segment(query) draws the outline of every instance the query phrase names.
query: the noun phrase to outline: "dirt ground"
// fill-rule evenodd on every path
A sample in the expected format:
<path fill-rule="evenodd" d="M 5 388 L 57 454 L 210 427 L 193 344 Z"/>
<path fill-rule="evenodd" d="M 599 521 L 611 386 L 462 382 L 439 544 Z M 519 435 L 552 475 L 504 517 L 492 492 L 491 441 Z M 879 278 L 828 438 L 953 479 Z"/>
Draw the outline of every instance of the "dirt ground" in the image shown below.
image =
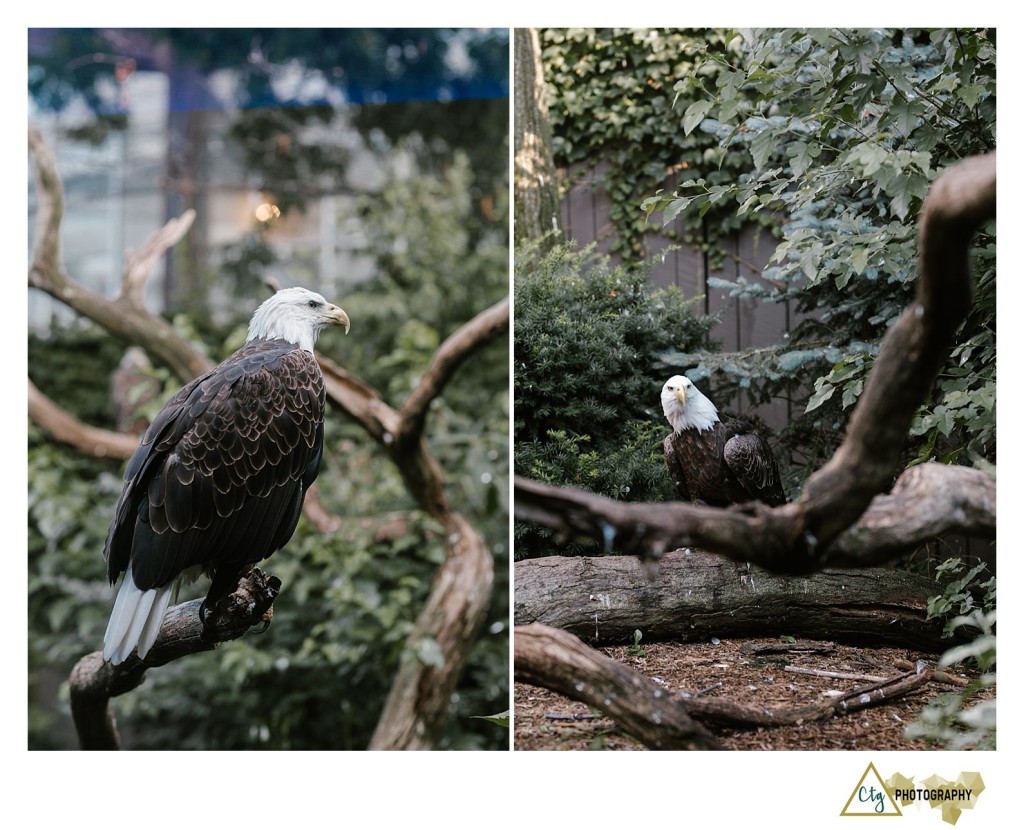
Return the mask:
<path fill-rule="evenodd" d="M 871 683 L 868 679 L 839 679 L 789 671 L 785 666 L 882 678 L 900 674 L 921 658 L 932 668 L 938 655 L 921 654 L 904 649 L 870 649 L 800 640 L 799 645 L 827 646 L 821 653 L 751 654 L 756 645 L 781 645 L 776 639 L 698 644 L 640 643 L 639 650 L 620 646 L 600 649 L 603 653 L 656 680 L 672 693 L 684 692 L 722 698 L 741 704 L 779 710 L 821 703 L 836 695 Z M 928 748 L 925 743 L 907 741 L 902 730 L 916 718 L 921 708 L 936 695 L 958 691 L 958 687 L 932 682 L 905 697 L 843 717 L 795 726 L 740 730 L 707 724 L 727 750 L 902 750 Z M 519 750 L 645 750 L 644 746 L 616 727 L 615 722 L 583 704 L 542 688 L 516 683 L 514 695 L 514 749 Z M 995 688 L 986 690 L 984 696 L 995 696 Z"/>

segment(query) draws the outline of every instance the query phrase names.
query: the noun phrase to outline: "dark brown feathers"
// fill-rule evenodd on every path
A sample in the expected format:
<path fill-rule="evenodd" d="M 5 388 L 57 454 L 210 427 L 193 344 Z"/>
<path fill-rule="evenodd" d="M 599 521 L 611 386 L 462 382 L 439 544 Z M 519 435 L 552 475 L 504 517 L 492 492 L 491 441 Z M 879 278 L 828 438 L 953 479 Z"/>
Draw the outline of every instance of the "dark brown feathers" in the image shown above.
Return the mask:
<path fill-rule="evenodd" d="M 105 546 L 108 576 L 113 581 L 131 565 L 134 582 L 141 590 L 165 586 L 189 567 L 200 566 L 207 572 L 238 573 L 246 566 L 269 556 L 290 538 L 298 521 L 305 491 L 318 475 L 322 452 L 325 393 L 322 376 L 313 355 L 283 340 L 253 340 L 212 371 L 188 384 L 173 396 L 148 429 L 125 471 L 125 484 Z"/>
<path fill-rule="evenodd" d="M 693 428 L 671 433 L 664 441 L 664 457 L 679 496 L 684 500 L 715 506 L 724 506 L 756 500 L 772 506 L 784 504 L 786 500 L 777 463 L 770 448 L 749 423 L 729 417 L 702 431 Z"/>

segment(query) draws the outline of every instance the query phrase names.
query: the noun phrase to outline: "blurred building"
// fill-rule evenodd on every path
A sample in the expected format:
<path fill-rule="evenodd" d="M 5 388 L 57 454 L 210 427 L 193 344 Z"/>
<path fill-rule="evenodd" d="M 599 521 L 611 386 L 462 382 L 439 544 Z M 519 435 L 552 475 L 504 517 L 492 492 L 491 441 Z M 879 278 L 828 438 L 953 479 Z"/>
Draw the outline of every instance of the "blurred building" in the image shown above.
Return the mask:
<path fill-rule="evenodd" d="M 274 64 L 262 53 L 260 36 L 252 35 L 250 52 L 238 68 L 202 69 L 172 43 L 139 30 L 95 30 L 105 49 L 67 54 L 67 32 L 30 29 L 30 121 L 53 147 L 67 196 L 62 232 L 64 265 L 74 279 L 113 298 L 120 287 L 124 252 L 139 247 L 167 221 L 192 206 L 198 215 L 188 235 L 161 262 L 147 285 L 147 302 L 157 312 L 201 302 L 217 317 L 244 296 L 247 310 L 262 298 L 262 280 L 270 276 L 282 286 L 304 285 L 337 297 L 373 273 L 357 203 L 382 187 L 386 168 L 402 167 L 393 145 L 386 147 L 352 125 L 350 102 L 395 101 L 395 89 L 358 85 L 355 70 L 309 68 L 299 58 Z M 322 150 L 331 170 L 298 177 L 285 195 L 265 189 L 266 172 L 252 169 L 238 125 L 243 107 L 255 141 L 264 144 L 248 155 L 287 156 L 294 140 Z M 70 321 L 75 315 L 39 291 L 29 292 L 29 328 L 44 332 L 54 320 Z M 418 53 L 437 45 L 423 38 L 403 45 L 392 43 L 367 62 L 375 73 L 424 56 Z M 444 54 L 453 74 L 473 70 L 463 38 L 453 31 Z M 28 179 L 29 251 L 32 245 L 37 196 L 30 171 Z M 266 95 L 261 99 L 252 96 L 252 76 L 265 76 Z M 317 115 L 304 123 L 294 117 L 301 107 L 317 108 Z M 441 84 L 434 83 L 437 100 L 452 96 Z M 352 42 L 354 31 L 339 29 L 339 41 Z M 195 35 L 210 40 L 210 32 Z"/>

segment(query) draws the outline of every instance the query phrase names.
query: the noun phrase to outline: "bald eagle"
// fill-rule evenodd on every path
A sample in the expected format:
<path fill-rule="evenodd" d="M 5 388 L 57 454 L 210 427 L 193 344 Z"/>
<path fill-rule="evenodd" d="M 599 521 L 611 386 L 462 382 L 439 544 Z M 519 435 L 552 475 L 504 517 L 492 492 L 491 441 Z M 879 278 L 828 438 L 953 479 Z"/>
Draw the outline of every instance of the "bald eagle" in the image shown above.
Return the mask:
<path fill-rule="evenodd" d="M 768 445 L 748 422 L 732 418 L 720 419 L 715 405 L 684 376 L 674 376 L 664 384 L 661 395 L 664 414 L 674 429 L 663 444 L 665 460 L 678 493 L 684 499 L 699 504 L 722 506 L 756 500 L 772 506 L 785 503 L 778 465 Z"/>
<path fill-rule="evenodd" d="M 246 344 L 226 360 L 176 393 L 152 422 L 126 468 L 124 484 L 106 540 L 104 555 L 111 584 L 124 572 L 104 638 L 103 658 L 116 665 L 123 662 L 137 647 L 139 659 L 145 658 L 157 637 L 165 611 L 182 577 L 205 571 L 213 580 L 200 612 L 204 623 L 218 600 L 233 591 L 248 566 L 271 555 L 289 540 L 298 522 L 306 490 L 318 475 L 322 456 L 325 386 L 312 350 L 319 332 L 328 325 L 350 326 L 346 312 L 303 287 L 280 290 L 258 308 L 251 319 Z"/>

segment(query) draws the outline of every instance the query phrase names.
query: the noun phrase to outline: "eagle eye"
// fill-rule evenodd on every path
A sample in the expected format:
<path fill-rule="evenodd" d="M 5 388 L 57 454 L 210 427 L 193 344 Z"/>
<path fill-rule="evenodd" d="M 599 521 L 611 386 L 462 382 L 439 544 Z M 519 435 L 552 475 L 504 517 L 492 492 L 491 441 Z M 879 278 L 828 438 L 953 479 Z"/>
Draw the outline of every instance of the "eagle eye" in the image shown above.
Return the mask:
<path fill-rule="evenodd" d="M 317 308 L 320 304 L 317 301 L 313 300 L 309 300 L 307 304 L 309 308 L 313 309 Z"/>

